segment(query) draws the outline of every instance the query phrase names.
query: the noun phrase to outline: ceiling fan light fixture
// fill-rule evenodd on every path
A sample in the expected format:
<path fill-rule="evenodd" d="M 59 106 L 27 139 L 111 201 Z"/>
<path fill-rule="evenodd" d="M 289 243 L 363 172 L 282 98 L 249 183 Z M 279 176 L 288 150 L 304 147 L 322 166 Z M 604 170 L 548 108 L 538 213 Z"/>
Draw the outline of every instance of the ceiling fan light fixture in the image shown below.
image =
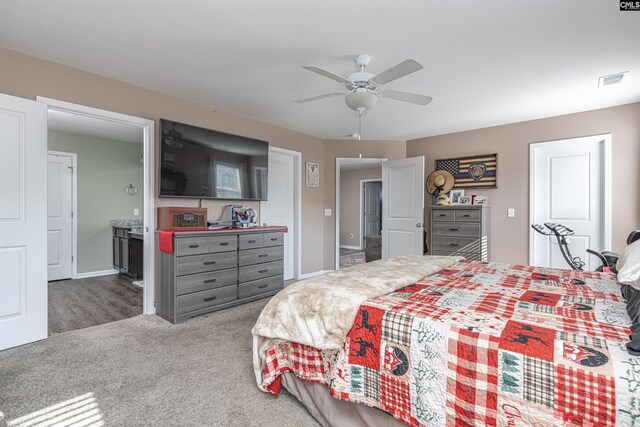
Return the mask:
<path fill-rule="evenodd" d="M 345 98 L 345 102 L 349 108 L 355 111 L 361 112 L 369 110 L 375 107 L 378 97 L 375 93 L 366 90 L 361 90 L 357 89 L 356 91 L 348 93 Z"/>

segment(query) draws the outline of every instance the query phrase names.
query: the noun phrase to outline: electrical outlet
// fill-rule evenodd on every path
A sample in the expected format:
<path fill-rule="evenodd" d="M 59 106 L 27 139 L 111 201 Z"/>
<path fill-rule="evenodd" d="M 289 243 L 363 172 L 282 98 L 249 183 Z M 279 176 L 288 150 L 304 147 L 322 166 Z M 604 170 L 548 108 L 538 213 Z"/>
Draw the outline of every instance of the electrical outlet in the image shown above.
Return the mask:
<path fill-rule="evenodd" d="M 354 237 L 354 233 L 350 233 L 350 235 L 349 235 L 352 240 Z"/>
<path fill-rule="evenodd" d="M 324 209 L 324 216 L 332 216 L 332 209 Z"/>
<path fill-rule="evenodd" d="M 508 211 L 507 216 L 510 218 L 514 218 L 515 216 L 515 209 L 513 208 L 508 208 Z"/>
<path fill-rule="evenodd" d="M 136 216 L 140 215 L 139 214 L 139 209 L 137 208 L 136 207 L 133 211 L 133 215 Z"/>

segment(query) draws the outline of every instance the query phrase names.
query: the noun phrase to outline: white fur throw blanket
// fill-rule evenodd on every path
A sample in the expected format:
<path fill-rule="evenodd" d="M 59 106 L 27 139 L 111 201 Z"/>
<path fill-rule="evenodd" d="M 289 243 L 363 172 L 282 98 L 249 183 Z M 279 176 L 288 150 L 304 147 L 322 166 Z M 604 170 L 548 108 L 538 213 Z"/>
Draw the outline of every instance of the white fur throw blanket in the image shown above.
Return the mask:
<path fill-rule="evenodd" d="M 365 301 L 415 283 L 424 277 L 455 264 L 463 257 L 425 256 L 402 256 L 358 265 L 297 282 L 275 295 L 264 308 L 253 329 L 253 351 L 254 369 L 258 385 L 262 390 L 262 374 L 266 350 L 280 340 L 295 342 L 321 349 L 339 349 L 352 325 L 361 304 Z"/>

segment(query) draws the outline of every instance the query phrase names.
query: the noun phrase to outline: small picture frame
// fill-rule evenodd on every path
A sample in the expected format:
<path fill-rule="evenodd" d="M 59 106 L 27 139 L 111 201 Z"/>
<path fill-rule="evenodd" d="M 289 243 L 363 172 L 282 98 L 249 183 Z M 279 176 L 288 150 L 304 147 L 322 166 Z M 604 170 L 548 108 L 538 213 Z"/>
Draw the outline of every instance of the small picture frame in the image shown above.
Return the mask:
<path fill-rule="evenodd" d="M 471 196 L 460 196 L 459 199 L 458 204 L 461 205 L 471 205 Z"/>
<path fill-rule="evenodd" d="M 319 167 L 319 163 L 306 162 L 306 187 L 319 187 L 319 175 L 320 171 Z"/>
<path fill-rule="evenodd" d="M 486 196 L 475 196 L 473 200 L 473 204 L 476 205 L 488 205 L 488 197 Z"/>
<path fill-rule="evenodd" d="M 459 204 L 460 198 L 464 196 L 464 191 L 466 190 L 451 190 L 449 194 L 450 202 L 453 206 Z"/>

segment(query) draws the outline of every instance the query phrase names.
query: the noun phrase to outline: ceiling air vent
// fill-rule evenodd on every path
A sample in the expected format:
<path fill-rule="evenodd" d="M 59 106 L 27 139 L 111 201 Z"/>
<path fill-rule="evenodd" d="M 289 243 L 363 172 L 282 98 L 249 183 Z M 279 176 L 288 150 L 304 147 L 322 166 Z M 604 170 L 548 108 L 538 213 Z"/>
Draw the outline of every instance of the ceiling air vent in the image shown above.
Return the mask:
<path fill-rule="evenodd" d="M 609 75 L 599 77 L 598 86 L 599 87 L 607 86 L 615 84 L 620 83 L 623 78 L 625 73 L 627 73 L 626 71 Z"/>

